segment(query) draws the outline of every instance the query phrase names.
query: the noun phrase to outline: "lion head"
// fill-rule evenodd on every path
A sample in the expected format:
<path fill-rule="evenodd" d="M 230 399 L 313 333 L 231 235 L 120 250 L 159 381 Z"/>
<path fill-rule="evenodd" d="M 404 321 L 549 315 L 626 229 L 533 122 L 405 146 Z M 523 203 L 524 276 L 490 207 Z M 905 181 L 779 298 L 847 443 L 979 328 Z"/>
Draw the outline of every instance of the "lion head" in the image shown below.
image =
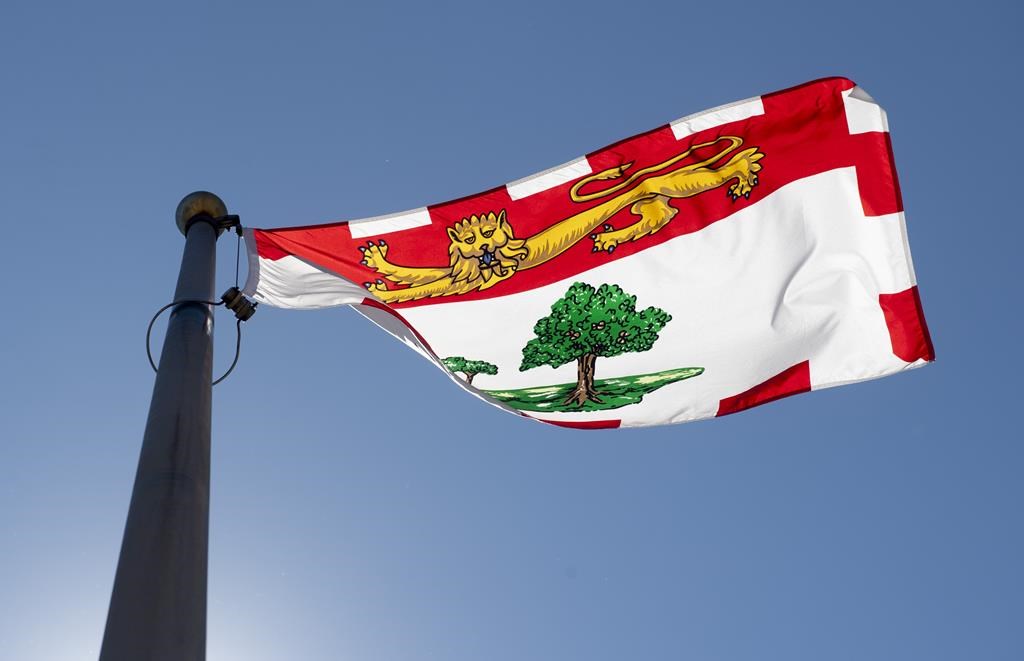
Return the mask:
<path fill-rule="evenodd" d="M 473 215 L 464 219 L 447 229 L 450 240 L 449 254 L 453 281 L 469 281 L 482 280 L 481 284 L 488 283 L 496 277 L 495 282 L 509 277 L 518 269 L 519 262 L 527 253 L 524 240 L 515 238 L 506 217 L 506 213 L 503 209 L 499 214 Z"/>

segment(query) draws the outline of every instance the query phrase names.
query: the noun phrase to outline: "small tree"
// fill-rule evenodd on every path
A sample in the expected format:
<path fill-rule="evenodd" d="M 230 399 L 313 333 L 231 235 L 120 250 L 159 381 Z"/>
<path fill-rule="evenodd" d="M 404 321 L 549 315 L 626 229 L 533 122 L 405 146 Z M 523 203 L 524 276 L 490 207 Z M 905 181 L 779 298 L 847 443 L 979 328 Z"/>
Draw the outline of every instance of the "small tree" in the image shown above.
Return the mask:
<path fill-rule="evenodd" d="M 578 282 L 572 285 L 563 297 L 552 305 L 550 315 L 537 321 L 534 327 L 535 338 L 530 340 L 523 349 L 522 371 L 547 364 L 555 368 L 575 360 L 577 364 L 577 383 L 564 402 L 581 407 L 586 400 L 602 402 L 594 386 L 595 364 L 597 357 L 610 357 L 629 352 L 642 352 L 651 349 L 658 337 L 658 333 L 672 317 L 660 308 L 649 307 L 637 313 L 636 297 L 627 294 L 616 284 L 603 284 L 598 288 Z"/>
<path fill-rule="evenodd" d="M 466 376 L 467 384 L 472 384 L 473 378 L 478 374 L 483 374 L 496 375 L 498 372 L 498 367 L 491 363 L 485 361 L 469 360 L 460 356 L 455 356 L 442 359 L 442 363 L 452 372 L 461 372 Z"/>

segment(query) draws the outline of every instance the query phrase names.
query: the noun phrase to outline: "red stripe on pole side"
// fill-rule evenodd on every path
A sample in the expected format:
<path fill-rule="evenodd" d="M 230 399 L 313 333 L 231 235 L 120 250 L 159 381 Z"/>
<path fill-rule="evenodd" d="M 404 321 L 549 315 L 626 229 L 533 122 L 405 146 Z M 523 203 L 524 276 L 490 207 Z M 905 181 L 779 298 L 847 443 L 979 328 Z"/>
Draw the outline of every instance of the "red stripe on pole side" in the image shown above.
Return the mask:
<path fill-rule="evenodd" d="M 737 412 L 789 396 L 811 391 L 809 361 L 804 361 L 791 367 L 746 391 L 737 395 L 721 400 L 716 416 L 719 417 Z"/>
<path fill-rule="evenodd" d="M 925 320 L 919 294 L 918 288 L 914 286 L 906 290 L 893 294 L 879 294 L 879 300 L 889 332 L 894 355 L 909 363 L 921 359 L 931 361 L 935 359 L 935 352 Z"/>
<path fill-rule="evenodd" d="M 550 420 L 547 419 L 533 418 L 552 425 L 569 428 L 580 429 L 611 429 L 621 427 L 621 420 L 610 420 L 578 421 Z"/>

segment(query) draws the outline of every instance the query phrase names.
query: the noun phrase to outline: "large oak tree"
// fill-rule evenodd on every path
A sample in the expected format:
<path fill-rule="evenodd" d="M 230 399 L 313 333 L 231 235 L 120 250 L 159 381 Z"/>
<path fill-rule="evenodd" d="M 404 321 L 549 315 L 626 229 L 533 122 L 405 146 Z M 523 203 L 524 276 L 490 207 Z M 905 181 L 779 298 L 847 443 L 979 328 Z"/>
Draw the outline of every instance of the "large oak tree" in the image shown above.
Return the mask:
<path fill-rule="evenodd" d="M 531 339 L 523 349 L 522 371 L 543 365 L 555 368 L 575 360 L 577 365 L 577 383 L 564 402 L 581 407 L 587 400 L 601 402 L 600 393 L 595 390 L 595 365 L 597 357 L 607 358 L 630 352 L 642 352 L 651 349 L 658 338 L 658 333 L 672 317 L 660 308 L 650 307 L 638 312 L 636 308 L 636 297 L 626 293 L 616 284 L 603 284 L 597 288 L 578 281 L 572 285 L 563 297 L 553 304 L 550 315 L 537 321 L 534 327 L 535 338 Z"/>

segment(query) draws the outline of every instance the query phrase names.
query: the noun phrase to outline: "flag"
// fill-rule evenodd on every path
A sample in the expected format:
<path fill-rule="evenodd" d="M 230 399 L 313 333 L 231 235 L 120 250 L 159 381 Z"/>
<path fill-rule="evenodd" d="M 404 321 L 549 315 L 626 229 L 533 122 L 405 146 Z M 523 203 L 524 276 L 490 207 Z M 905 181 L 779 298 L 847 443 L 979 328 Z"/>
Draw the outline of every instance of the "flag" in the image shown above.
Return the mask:
<path fill-rule="evenodd" d="M 789 395 L 880 377 L 925 364 L 934 358 L 914 274 L 885 111 L 862 89 L 845 78 L 827 78 L 687 116 L 526 178 L 472 196 L 391 215 L 322 225 L 245 231 L 250 266 L 246 292 L 260 303 L 299 310 L 348 304 L 443 369 L 468 391 L 510 412 L 562 426 L 590 428 L 668 424 L 729 414 Z"/>

